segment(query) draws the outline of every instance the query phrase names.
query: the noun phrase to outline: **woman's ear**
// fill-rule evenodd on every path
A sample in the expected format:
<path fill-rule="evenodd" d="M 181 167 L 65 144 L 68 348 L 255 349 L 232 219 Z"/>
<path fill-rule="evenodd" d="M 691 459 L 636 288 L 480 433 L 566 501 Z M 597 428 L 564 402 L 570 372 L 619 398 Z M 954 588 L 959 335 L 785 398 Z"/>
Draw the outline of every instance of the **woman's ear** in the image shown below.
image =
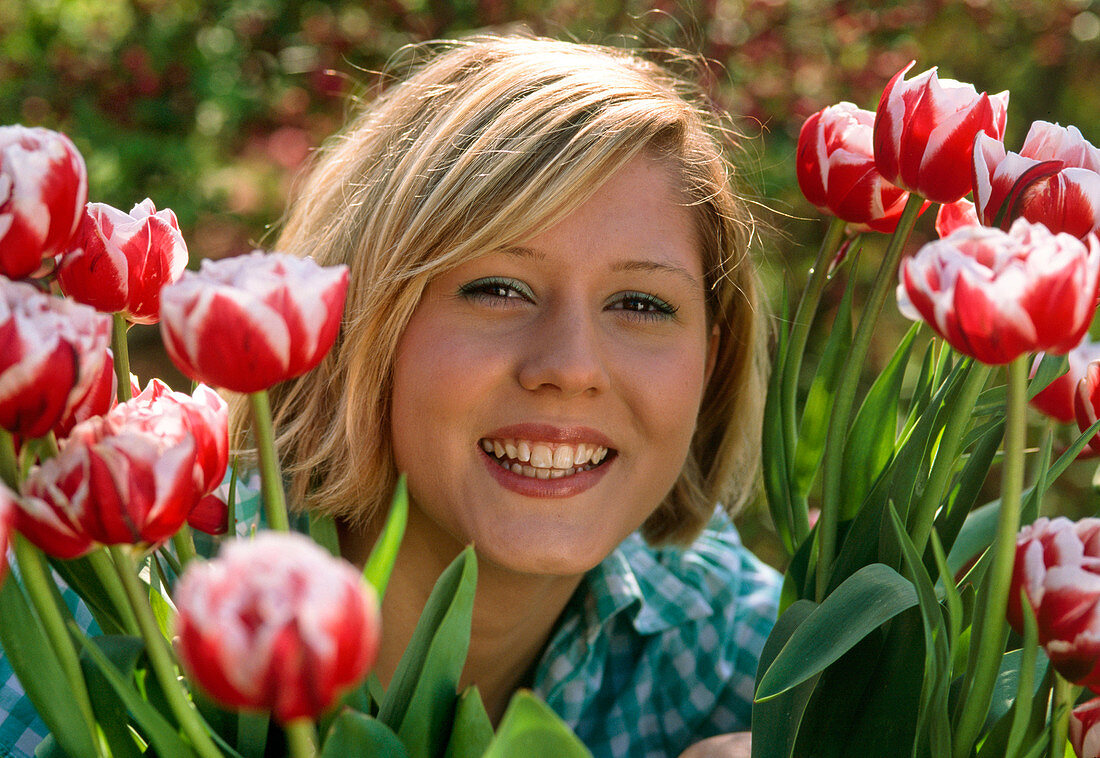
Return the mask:
<path fill-rule="evenodd" d="M 716 323 L 712 328 L 711 333 L 708 339 L 707 352 L 705 364 L 705 376 L 704 387 L 708 387 L 715 367 L 720 343 L 720 333 L 718 325 Z"/>

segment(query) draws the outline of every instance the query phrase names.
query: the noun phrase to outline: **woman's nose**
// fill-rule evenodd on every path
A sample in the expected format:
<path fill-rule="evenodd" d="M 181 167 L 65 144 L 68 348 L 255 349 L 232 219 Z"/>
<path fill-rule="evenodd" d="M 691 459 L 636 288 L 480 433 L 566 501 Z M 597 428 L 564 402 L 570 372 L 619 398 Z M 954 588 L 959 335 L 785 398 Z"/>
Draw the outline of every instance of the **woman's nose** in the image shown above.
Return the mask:
<path fill-rule="evenodd" d="M 522 337 L 521 358 L 518 368 L 518 381 L 526 390 L 545 392 L 558 392 L 567 397 L 598 393 L 609 388 L 609 378 L 597 323 L 592 319 L 559 308 L 557 312 L 549 311 L 531 325 L 531 329 Z"/>

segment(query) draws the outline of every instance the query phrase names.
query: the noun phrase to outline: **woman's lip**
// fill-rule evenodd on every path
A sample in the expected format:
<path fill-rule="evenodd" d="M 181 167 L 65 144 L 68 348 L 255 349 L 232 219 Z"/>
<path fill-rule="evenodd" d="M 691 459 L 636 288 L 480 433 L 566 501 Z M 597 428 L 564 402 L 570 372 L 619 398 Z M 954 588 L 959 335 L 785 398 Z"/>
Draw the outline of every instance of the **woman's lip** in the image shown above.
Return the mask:
<path fill-rule="evenodd" d="M 479 447 L 478 452 L 490 475 L 504 488 L 521 495 L 542 498 L 564 498 L 574 496 L 596 485 L 614 463 L 614 457 L 591 469 L 579 471 L 573 474 L 554 479 L 541 479 L 523 476 L 506 469 L 497 462 L 496 458 L 492 457 Z"/>
<path fill-rule="evenodd" d="M 562 444 L 576 444 L 580 443 L 593 444 L 611 449 L 616 448 L 612 440 L 602 433 L 594 429 L 581 426 L 561 426 L 539 423 L 520 423 L 498 428 L 484 435 L 484 439 L 521 439 Z"/>

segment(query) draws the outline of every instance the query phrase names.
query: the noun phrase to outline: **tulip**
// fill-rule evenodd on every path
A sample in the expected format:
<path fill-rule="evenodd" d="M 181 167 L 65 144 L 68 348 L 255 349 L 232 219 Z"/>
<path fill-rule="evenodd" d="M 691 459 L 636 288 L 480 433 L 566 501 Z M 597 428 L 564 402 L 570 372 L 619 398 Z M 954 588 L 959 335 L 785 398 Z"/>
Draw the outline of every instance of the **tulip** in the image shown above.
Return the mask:
<path fill-rule="evenodd" d="M 111 319 L 86 306 L 42 293 L 30 284 L 10 281 L 0 276 L 0 423 L 0 427 L 25 438 L 42 437 L 68 416 L 75 416 L 90 391 L 97 396 L 102 391 L 103 365 L 110 355 Z"/>
<path fill-rule="evenodd" d="M 974 149 L 974 194 L 978 213 L 984 224 L 993 225 L 1004 211 L 1004 225 L 1018 216 L 1045 225 L 1053 232 L 1065 232 L 1081 238 L 1100 228 L 1100 151 L 1085 141 L 1075 126 L 1067 128 L 1037 120 L 1032 125 L 1019 154 L 1008 152 L 1000 141 L 979 134 Z"/>
<path fill-rule="evenodd" d="M 799 137 L 797 153 L 797 179 L 802 192 L 810 202 L 820 209 L 854 225 L 859 229 L 891 233 L 895 229 L 907 199 L 907 193 L 885 180 L 875 167 L 872 146 L 874 113 L 860 109 L 851 103 L 843 102 L 815 113 L 803 124 Z"/>
<path fill-rule="evenodd" d="M 163 402 L 154 414 L 132 401 L 118 405 L 110 413 L 78 424 L 61 446 L 60 453 L 32 470 L 24 484 L 17 529 L 48 554 L 65 559 L 80 556 L 99 544 L 134 544 L 157 547 L 179 530 L 203 493 L 197 485 L 196 440 L 189 429 L 193 419 L 177 404 Z"/>
<path fill-rule="evenodd" d="M 928 243 L 902 265 L 897 293 L 900 311 L 912 320 L 923 319 L 954 348 L 987 364 L 1004 364 L 1030 351 L 1042 350 L 1056 354 L 1066 353 L 1078 345 L 1087 330 L 1095 309 L 1100 275 L 1100 242 L 1091 235 L 1086 244 L 1067 234 L 1054 235 L 1043 226 L 1018 219 L 1008 232 L 984 227 L 962 227 L 944 239 Z"/>
<path fill-rule="evenodd" d="M 1095 356 L 1084 368 L 1075 387 L 1074 404 L 1074 412 L 1078 427 L 1083 432 L 1100 418 L 1100 372 L 1100 356 Z M 1100 434 L 1090 441 L 1089 445 L 1094 452 L 1100 453 Z"/>
<path fill-rule="evenodd" d="M 1078 758 L 1100 758 L 1100 724 L 1100 698 L 1093 698 L 1073 709 L 1070 716 L 1069 725 L 1070 741 Z"/>
<path fill-rule="evenodd" d="M 251 254 L 217 261 L 204 260 L 198 272 L 185 272 L 178 282 L 165 286 L 161 293 L 161 329 L 167 352 L 182 372 L 193 379 L 236 392 L 253 393 L 300 375 L 315 367 L 330 349 L 338 333 L 348 279 L 347 266 L 321 267 L 311 260 L 256 251 Z"/>
<path fill-rule="evenodd" d="M 1003 137 L 1006 124 L 1009 95 L 1008 91 L 992 96 L 977 93 L 971 84 L 938 79 L 935 67 L 909 80 L 902 79 L 916 62 L 912 62 L 891 79 L 881 96 L 874 125 L 874 152 L 877 169 L 887 180 L 935 202 L 951 203 L 961 198 L 971 190 L 972 151 L 976 135 L 981 131 L 998 140 Z"/>
<path fill-rule="evenodd" d="M 963 198 L 953 203 L 942 204 L 938 210 L 935 225 L 935 229 L 939 238 L 945 238 L 958 229 L 965 226 L 977 226 L 981 224 L 976 212 L 974 203 Z"/>
<path fill-rule="evenodd" d="M 1023 611 L 1020 600 L 1022 589 L 1037 621 L 1039 640 L 1056 670 L 1071 682 L 1091 687 L 1100 686 L 1100 519 L 1088 518 L 1075 522 L 1063 517 L 1049 519 L 1044 517 L 1021 529 L 1017 536 L 1015 558 L 1007 614 L 1010 624 L 1018 631 L 1023 631 Z"/>
<path fill-rule="evenodd" d="M 151 200 L 147 199 L 135 206 L 128 214 L 103 203 L 89 203 L 77 233 L 58 266 L 57 275 L 62 290 L 72 298 L 107 313 L 120 313 L 131 323 L 152 324 L 159 320 L 160 290 L 163 285 L 178 280 L 187 265 L 188 253 L 174 213 L 167 209 L 157 211 Z"/>
<path fill-rule="evenodd" d="M 87 176 L 83 158 L 69 139 L 63 134 L 45 129 L 14 125 L 0 127 L 0 275 L 16 279 L 31 275 L 40 267 L 42 260 L 52 258 L 62 252 L 76 230 L 87 198 Z"/>
<path fill-rule="evenodd" d="M 334 557 L 302 534 L 264 531 L 250 541 L 234 540 L 212 562 L 193 562 L 180 578 L 175 594 L 179 656 L 190 677 L 215 700 L 232 708 L 269 710 L 281 724 L 302 718 L 315 718 L 332 705 L 342 692 L 362 679 L 378 654 L 380 623 L 377 595 L 350 564 Z"/>
<path fill-rule="evenodd" d="M 53 430 L 60 439 L 66 437 L 75 425 L 90 418 L 103 415 L 111 410 L 117 403 L 117 378 L 114 367 L 113 355 L 108 347 L 97 376 L 93 377 L 84 393 L 75 401 L 56 425 Z"/>
<path fill-rule="evenodd" d="M 1081 381 L 1085 378 L 1090 363 L 1100 359 L 1100 342 L 1093 342 L 1086 336 L 1082 342 L 1068 353 L 1068 370 L 1049 384 L 1031 399 L 1031 405 L 1046 415 L 1063 423 L 1073 422 L 1076 417 L 1075 405 Z M 1038 355 L 1033 368 L 1037 369 L 1043 355 Z"/>

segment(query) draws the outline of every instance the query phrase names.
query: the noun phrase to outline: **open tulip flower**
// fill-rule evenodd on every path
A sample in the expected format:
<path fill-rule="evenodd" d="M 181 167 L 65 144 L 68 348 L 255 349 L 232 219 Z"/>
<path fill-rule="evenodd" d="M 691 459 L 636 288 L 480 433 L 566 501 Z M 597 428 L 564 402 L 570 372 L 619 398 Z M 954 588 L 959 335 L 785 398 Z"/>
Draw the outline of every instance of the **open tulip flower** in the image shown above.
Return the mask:
<path fill-rule="evenodd" d="M 93 418 L 76 426 L 61 447 L 60 453 L 32 470 L 23 486 L 17 528 L 49 555 L 65 559 L 77 557 L 91 550 L 96 544 L 135 544 L 154 547 L 169 539 L 183 524 L 203 493 L 198 486 L 197 443 L 190 429 L 194 419 L 177 403 L 162 402 L 154 413 L 134 401 L 118 405 L 105 416 Z"/>
<path fill-rule="evenodd" d="M 1045 224 L 1052 232 L 1065 232 L 1081 238 L 1100 228 L 1100 152 L 1084 139 L 1075 127 L 1068 128 L 1038 120 L 1033 123 L 1019 154 L 1008 152 L 1000 141 L 979 134 L 974 149 L 974 193 L 977 213 L 985 225 L 993 225 L 1004 210 L 1004 225 L 1018 217 Z"/>
<path fill-rule="evenodd" d="M 1005 364 L 1028 352 L 1040 350 L 1062 355 L 1080 344 L 1095 311 L 1100 272 L 1100 243 L 1093 234 L 1084 242 L 1066 234 L 1053 234 L 1041 225 L 1018 219 L 1008 232 L 984 227 L 962 227 L 946 238 L 926 244 L 912 257 L 903 262 L 897 294 L 901 313 L 914 320 L 923 319 L 954 348 L 987 364 Z"/>
<path fill-rule="evenodd" d="M 342 692 L 364 678 L 378 651 L 380 618 L 376 593 L 350 564 L 333 556 L 303 535 L 265 531 L 251 541 L 232 541 L 213 561 L 192 563 L 178 582 L 175 594 L 180 658 L 192 678 L 216 701 L 234 708 L 269 710 L 281 724 L 302 718 L 315 718 L 331 706 Z"/>
<path fill-rule="evenodd" d="M 104 365 L 110 358 L 111 319 L 89 307 L 43 293 L 28 283 L 12 282 L 0 276 L 0 427 L 24 438 L 40 437 L 46 434 L 65 418 L 78 415 L 77 409 L 91 391 L 98 409 L 103 391 Z"/>
<path fill-rule="evenodd" d="M 120 313 L 132 323 L 153 324 L 159 320 L 161 286 L 176 280 L 182 275 L 188 260 L 188 253 L 174 213 L 168 209 L 157 211 L 152 201 L 147 199 L 135 206 L 128 214 L 103 203 L 89 203 L 76 234 L 57 268 L 58 281 L 65 294 L 102 312 Z"/>
<path fill-rule="evenodd" d="M 46 129 L 14 125 L 0 127 L 0 274 L 15 279 L 26 277 L 38 270 L 44 260 L 62 253 L 78 226 L 87 198 L 87 178 L 84 160 L 71 141 L 63 134 Z"/>
<path fill-rule="evenodd" d="M 1023 610 L 1020 603 L 1020 590 L 1024 592 L 1038 624 L 1039 643 L 1043 646 L 1053 666 L 1069 681 L 1093 688 L 1100 687 L 1100 519 L 1088 518 L 1075 522 L 1063 517 L 1049 519 L 1044 517 L 1021 529 L 1016 539 L 1016 553 L 1008 606 L 1008 620 L 1017 631 L 1023 632 Z"/>
<path fill-rule="evenodd" d="M 854 225 L 861 230 L 870 230 L 892 233 L 904 208 L 908 194 L 884 179 L 875 167 L 872 143 L 874 113 L 859 109 L 853 103 L 843 102 L 815 113 L 804 122 L 799 135 L 796 167 L 799 186 L 808 200 L 820 209 Z"/>
<path fill-rule="evenodd" d="M 975 136 L 981 132 L 1000 140 L 1005 130 L 1009 95 L 1008 91 L 992 96 L 977 92 L 971 84 L 938 78 L 935 67 L 908 80 L 902 79 L 915 63 L 911 62 L 891 79 L 881 96 L 874 125 L 874 154 L 877 168 L 886 179 L 931 201 L 951 204 L 971 191 L 971 160 Z"/>
<path fill-rule="evenodd" d="M 1093 698 L 1073 709 L 1070 716 L 1069 725 L 1069 731 L 1070 741 L 1076 754 L 1077 758 L 1100 758 L 1100 698 Z"/>
<path fill-rule="evenodd" d="M 169 356 L 187 377 L 236 392 L 253 393 L 300 375 L 315 367 L 330 349 L 338 333 L 348 281 L 347 267 L 321 267 L 313 261 L 276 253 L 258 252 L 217 261 L 204 260 L 198 272 L 186 271 L 179 281 L 161 290 L 161 330 Z"/>

